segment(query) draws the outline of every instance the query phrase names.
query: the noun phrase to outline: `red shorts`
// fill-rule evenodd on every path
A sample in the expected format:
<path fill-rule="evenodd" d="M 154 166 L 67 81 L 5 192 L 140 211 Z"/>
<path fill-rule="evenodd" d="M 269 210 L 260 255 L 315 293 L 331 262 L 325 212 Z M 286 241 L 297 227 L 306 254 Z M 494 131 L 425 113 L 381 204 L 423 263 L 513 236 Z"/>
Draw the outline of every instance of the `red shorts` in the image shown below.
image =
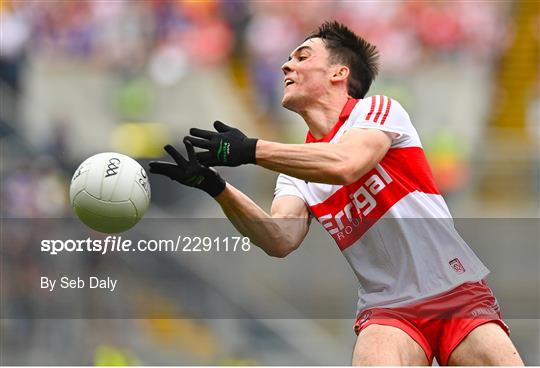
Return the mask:
<path fill-rule="evenodd" d="M 465 283 L 447 292 L 407 306 L 391 308 L 372 308 L 364 311 L 358 316 L 354 328 L 357 335 L 369 325 L 376 324 L 396 327 L 404 331 L 420 345 L 424 351 L 430 364 L 435 356 L 440 365 L 447 365 L 450 354 L 457 346 L 472 330 L 481 325 L 490 322 L 498 323 L 508 335 L 510 330 L 502 320 L 498 303 L 491 290 L 483 279 L 482 281 Z"/>

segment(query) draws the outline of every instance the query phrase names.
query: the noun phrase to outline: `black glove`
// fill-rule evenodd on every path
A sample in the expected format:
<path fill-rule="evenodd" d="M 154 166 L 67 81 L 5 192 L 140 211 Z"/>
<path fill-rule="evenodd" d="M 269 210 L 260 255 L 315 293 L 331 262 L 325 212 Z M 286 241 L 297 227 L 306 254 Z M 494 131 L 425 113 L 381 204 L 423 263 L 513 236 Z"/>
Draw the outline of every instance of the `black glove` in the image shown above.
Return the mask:
<path fill-rule="evenodd" d="M 225 188 L 226 184 L 216 171 L 200 164 L 197 159 L 193 146 L 190 142 L 184 139 L 184 143 L 186 147 L 189 161 L 184 158 L 173 146 L 167 144 L 164 148 L 167 153 L 173 158 L 176 164 L 168 162 L 156 161 L 149 162 L 150 173 L 163 175 L 184 185 L 200 189 L 206 192 L 213 197 L 219 195 Z"/>
<path fill-rule="evenodd" d="M 219 121 L 214 121 L 214 127 L 217 132 L 194 128 L 190 129 L 190 134 L 195 137 L 187 136 L 185 139 L 192 143 L 193 146 L 208 150 L 205 152 L 199 152 L 196 154 L 199 162 L 206 166 L 238 166 L 243 164 L 256 163 L 256 159 L 255 154 L 257 139 L 249 138 L 238 129 L 230 127 Z"/>

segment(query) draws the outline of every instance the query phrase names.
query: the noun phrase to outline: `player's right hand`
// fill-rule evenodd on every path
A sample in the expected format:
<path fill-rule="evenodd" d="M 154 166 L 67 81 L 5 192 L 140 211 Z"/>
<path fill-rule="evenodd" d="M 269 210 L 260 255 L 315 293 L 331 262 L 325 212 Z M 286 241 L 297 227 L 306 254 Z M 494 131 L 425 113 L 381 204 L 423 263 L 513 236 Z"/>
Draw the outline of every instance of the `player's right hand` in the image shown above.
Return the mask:
<path fill-rule="evenodd" d="M 212 131 L 195 128 L 190 128 L 190 136 L 185 137 L 195 147 L 204 149 L 205 151 L 196 153 L 198 159 L 204 166 L 228 166 L 233 167 L 245 164 L 256 164 L 256 147 L 258 139 L 248 137 L 238 129 L 227 125 L 219 121 L 214 121 L 214 127 L 216 131 Z"/>
<path fill-rule="evenodd" d="M 193 146 L 188 140 L 184 139 L 184 143 L 188 154 L 188 161 L 171 145 L 165 145 L 164 150 L 174 159 L 175 163 L 159 161 L 150 161 L 149 168 L 150 173 L 163 175 L 184 185 L 200 189 L 204 191 L 213 197 L 219 195 L 225 188 L 226 183 L 215 170 L 201 165 L 197 159 Z"/>

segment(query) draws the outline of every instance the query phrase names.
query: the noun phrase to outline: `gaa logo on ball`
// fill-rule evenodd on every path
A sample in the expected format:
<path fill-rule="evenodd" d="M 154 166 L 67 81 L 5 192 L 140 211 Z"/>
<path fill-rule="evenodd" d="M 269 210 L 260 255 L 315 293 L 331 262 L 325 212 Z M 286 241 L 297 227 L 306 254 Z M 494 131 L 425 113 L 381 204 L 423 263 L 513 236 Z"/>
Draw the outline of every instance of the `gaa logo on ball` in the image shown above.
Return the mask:
<path fill-rule="evenodd" d="M 150 188 L 146 172 L 138 162 L 125 155 L 112 152 L 107 152 L 94 155 L 86 160 L 77 168 L 72 179 L 70 189 L 70 202 L 80 220 L 94 230 L 105 233 L 117 233 L 125 231 L 134 226 L 144 215 L 149 206 L 150 198 Z"/>

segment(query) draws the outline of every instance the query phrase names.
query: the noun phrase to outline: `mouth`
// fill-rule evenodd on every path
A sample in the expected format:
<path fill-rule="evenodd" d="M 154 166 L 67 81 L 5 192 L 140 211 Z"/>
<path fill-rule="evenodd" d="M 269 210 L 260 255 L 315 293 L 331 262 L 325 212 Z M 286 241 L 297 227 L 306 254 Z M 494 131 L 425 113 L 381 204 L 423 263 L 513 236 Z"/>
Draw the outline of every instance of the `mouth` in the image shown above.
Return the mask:
<path fill-rule="evenodd" d="M 295 83 L 294 82 L 294 81 L 290 79 L 285 79 L 285 87 L 289 86 Z"/>

